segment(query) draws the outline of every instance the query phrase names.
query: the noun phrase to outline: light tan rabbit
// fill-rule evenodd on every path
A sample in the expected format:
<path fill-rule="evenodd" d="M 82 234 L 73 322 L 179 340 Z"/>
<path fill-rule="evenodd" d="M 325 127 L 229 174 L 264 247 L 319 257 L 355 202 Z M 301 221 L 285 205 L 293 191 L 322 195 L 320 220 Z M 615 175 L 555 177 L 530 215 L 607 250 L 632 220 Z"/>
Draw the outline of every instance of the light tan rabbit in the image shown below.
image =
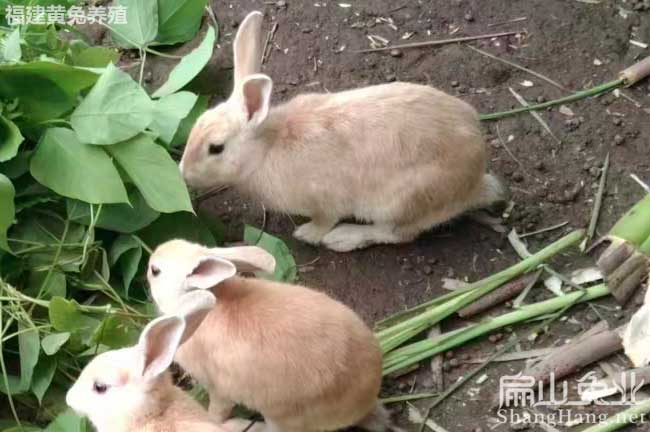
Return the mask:
<path fill-rule="evenodd" d="M 66 403 L 78 413 L 88 417 L 98 432 L 241 432 L 251 423 L 247 420 L 233 419 L 220 426 L 213 422 L 207 412 L 194 400 L 171 382 L 171 377 L 167 371 L 185 329 L 184 320 L 178 317 L 166 316 L 152 321 L 141 334 L 139 344 L 133 347 L 102 353 L 92 360 L 84 369 L 76 382 L 66 395 Z M 263 430 L 263 424 L 255 424 L 251 430 Z"/>
<path fill-rule="evenodd" d="M 204 189 L 225 185 L 233 186 L 274 210 L 311 217 L 310 222 L 298 227 L 293 236 L 305 242 L 324 245 L 336 251 L 347 251 L 378 243 L 397 243 L 410 241 L 429 228 L 447 221 L 468 210 L 487 206 L 503 198 L 506 191 L 495 177 L 486 173 L 486 151 L 476 111 L 467 103 L 428 86 L 397 82 L 330 94 L 303 94 L 275 108 L 270 107 L 272 79 L 260 73 L 262 13 L 253 12 L 242 22 L 234 42 L 235 85 L 230 99 L 205 113 L 197 121 L 190 135 L 181 163 L 182 174 L 191 188 Z M 350 217 L 370 224 L 337 224 L 340 220 Z"/>
<path fill-rule="evenodd" d="M 229 417 L 234 404 L 242 404 L 261 413 L 269 431 L 322 432 L 357 425 L 376 431 L 385 431 L 389 425 L 388 414 L 378 402 L 382 371 L 382 355 L 377 341 L 372 332 L 352 310 L 324 294 L 304 287 L 259 279 L 236 277 L 237 271 L 260 270 L 270 272 L 274 269 L 273 257 L 256 247 L 211 249 L 181 240 L 173 240 L 158 247 L 150 259 L 148 275 L 152 296 L 162 313 L 178 313 L 184 316 L 192 333 L 178 349 L 175 360 L 209 392 L 210 400 L 209 411 L 218 423 Z"/>

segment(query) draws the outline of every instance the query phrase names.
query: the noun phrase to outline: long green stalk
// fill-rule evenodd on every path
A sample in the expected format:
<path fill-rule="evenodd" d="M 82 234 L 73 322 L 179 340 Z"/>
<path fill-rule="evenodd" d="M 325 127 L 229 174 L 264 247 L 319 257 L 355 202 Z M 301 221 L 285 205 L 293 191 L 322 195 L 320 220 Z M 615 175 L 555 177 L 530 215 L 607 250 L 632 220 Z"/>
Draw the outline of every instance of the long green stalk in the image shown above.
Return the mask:
<path fill-rule="evenodd" d="M 389 352 L 424 330 L 446 318 L 472 302 L 512 279 L 524 273 L 531 271 L 565 249 L 581 241 L 584 236 L 584 229 L 573 232 L 550 245 L 528 258 L 523 260 L 509 268 L 487 278 L 469 285 L 457 292 L 453 298 L 447 295 L 441 297 L 447 300 L 439 304 L 435 304 L 423 312 L 392 326 L 379 331 L 377 335 L 384 353 Z M 433 301 L 439 302 L 440 298 Z"/>
<path fill-rule="evenodd" d="M 567 103 L 569 103 L 611 91 L 624 85 L 625 80 L 621 79 L 602 84 L 583 91 L 577 92 L 568 96 L 543 103 L 515 109 L 508 111 L 480 115 L 479 118 L 484 121 L 489 120 L 494 120 L 512 116 L 520 113 L 539 110 Z"/>
<path fill-rule="evenodd" d="M 610 432 L 618 430 L 632 423 L 639 424 L 648 420 L 647 414 L 650 414 L 650 400 L 646 400 L 639 404 L 618 413 L 613 417 L 602 423 L 595 425 L 583 430 L 582 432 Z"/>
<path fill-rule="evenodd" d="M 612 228 L 609 233 L 610 236 L 622 239 L 627 241 L 642 249 L 646 254 L 650 254 L 650 195 L 647 195 L 627 212 Z"/>
<path fill-rule="evenodd" d="M 577 291 L 541 302 L 528 305 L 514 311 L 468 327 L 459 332 L 454 333 L 435 340 L 426 339 L 409 345 L 387 354 L 384 358 L 384 370 L 382 374 L 386 375 L 409 366 L 437 354 L 459 346 L 473 339 L 503 327 L 555 312 L 575 302 L 583 302 L 593 300 L 610 294 L 606 285 L 598 285 L 582 291 Z"/>
<path fill-rule="evenodd" d="M 585 234 L 584 230 L 577 230 L 558 240 L 540 251 L 510 267 L 502 271 L 441 296 L 435 298 L 429 301 L 390 316 L 378 322 L 376 326 L 380 329 L 377 336 L 381 337 L 381 334 L 390 327 L 394 327 L 399 322 L 404 321 L 408 317 L 437 305 L 444 303 L 454 298 L 484 286 L 495 284 L 499 286 L 522 274 L 530 271 L 551 258 L 565 249 L 581 241 Z"/>

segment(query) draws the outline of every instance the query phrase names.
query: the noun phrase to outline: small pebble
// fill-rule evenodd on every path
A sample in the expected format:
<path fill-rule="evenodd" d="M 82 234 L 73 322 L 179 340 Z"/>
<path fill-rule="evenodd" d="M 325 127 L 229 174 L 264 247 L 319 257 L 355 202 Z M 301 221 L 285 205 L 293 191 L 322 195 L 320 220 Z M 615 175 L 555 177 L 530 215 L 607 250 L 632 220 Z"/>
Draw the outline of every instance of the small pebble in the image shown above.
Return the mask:
<path fill-rule="evenodd" d="M 621 135 L 617 134 L 616 136 L 615 134 L 614 141 L 615 145 L 619 146 L 625 143 L 625 138 Z"/>
<path fill-rule="evenodd" d="M 455 358 L 449 360 L 449 364 L 452 368 L 456 368 L 456 367 L 460 366 L 460 362 L 459 359 Z"/>
<path fill-rule="evenodd" d="M 457 81 L 451 81 L 451 86 L 455 88 L 459 86 L 461 84 Z"/>
<path fill-rule="evenodd" d="M 392 49 L 390 52 L 390 54 L 392 57 L 399 58 L 403 56 L 403 52 L 401 50 L 397 49 Z"/>
<path fill-rule="evenodd" d="M 425 275 L 431 275 L 433 272 L 433 270 L 431 266 L 430 265 L 426 265 L 423 267 L 423 271 Z"/>
<path fill-rule="evenodd" d="M 622 124 L 622 119 L 619 117 L 614 117 L 614 119 L 612 121 L 615 126 L 621 126 Z"/>
<path fill-rule="evenodd" d="M 541 95 L 537 97 L 537 103 L 542 103 L 546 102 L 546 98 L 543 96 Z"/>
<path fill-rule="evenodd" d="M 546 167 L 543 161 L 537 161 L 535 165 L 535 169 L 541 172 L 545 171 L 546 169 Z"/>
<path fill-rule="evenodd" d="M 474 21 L 474 17 L 472 13 L 473 12 L 468 12 L 464 14 L 464 19 L 469 22 L 473 22 Z"/>

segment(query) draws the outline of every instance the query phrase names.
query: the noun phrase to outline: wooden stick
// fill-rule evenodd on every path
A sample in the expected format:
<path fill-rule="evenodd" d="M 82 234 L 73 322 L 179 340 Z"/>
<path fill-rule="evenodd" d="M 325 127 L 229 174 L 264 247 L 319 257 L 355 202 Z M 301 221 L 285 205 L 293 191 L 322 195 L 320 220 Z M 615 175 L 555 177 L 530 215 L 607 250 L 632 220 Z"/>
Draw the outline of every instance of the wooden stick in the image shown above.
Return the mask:
<path fill-rule="evenodd" d="M 353 53 L 367 53 L 385 51 L 396 49 L 406 49 L 424 47 L 439 46 L 448 44 L 464 42 L 500 37 L 513 36 L 511 35 L 526 33 L 525 31 L 512 31 L 508 32 L 505 32 L 481 35 L 438 40 L 421 42 L 417 42 L 391 46 L 353 51 Z"/>
<path fill-rule="evenodd" d="M 620 71 L 619 77 L 624 80 L 626 86 L 630 86 L 643 79 L 650 75 L 650 55 L 643 60 L 634 64 L 621 72 Z"/>
<path fill-rule="evenodd" d="M 602 331 L 587 337 L 580 338 L 576 341 L 557 348 L 552 354 L 524 372 L 524 375 L 533 377 L 536 383 L 540 381 L 546 383 L 550 381 L 551 373 L 554 373 L 554 378 L 557 380 L 565 377 L 580 370 L 591 363 L 598 361 L 622 349 L 622 340 L 618 333 L 618 329 Z"/>
<path fill-rule="evenodd" d="M 478 314 L 492 307 L 503 303 L 513 298 L 523 291 L 529 286 L 535 284 L 538 280 L 541 274 L 542 270 L 537 271 L 537 272 L 526 274 L 500 287 L 469 305 L 458 312 L 459 316 L 463 318 L 467 318 Z"/>

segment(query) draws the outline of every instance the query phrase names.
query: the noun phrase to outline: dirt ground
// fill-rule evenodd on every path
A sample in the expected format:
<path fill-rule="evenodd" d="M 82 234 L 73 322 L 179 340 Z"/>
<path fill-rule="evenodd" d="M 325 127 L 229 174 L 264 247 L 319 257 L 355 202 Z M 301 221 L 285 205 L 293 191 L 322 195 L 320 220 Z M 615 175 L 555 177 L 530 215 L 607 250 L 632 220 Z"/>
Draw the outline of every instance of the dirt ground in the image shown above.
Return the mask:
<path fill-rule="evenodd" d="M 582 0 L 449 0 L 349 1 L 310 1 L 213 0 L 212 5 L 220 25 L 221 41 L 217 69 L 227 67 L 233 32 L 249 10 L 264 10 L 266 30 L 278 25 L 264 72 L 275 80 L 274 101 L 278 103 L 306 91 L 334 91 L 399 80 L 432 85 L 471 103 L 483 114 L 518 107 L 509 86 L 531 102 L 560 97 L 567 93 L 532 75 L 483 56 L 462 45 L 362 54 L 353 51 L 369 47 L 368 35 L 379 35 L 394 44 L 507 31 L 526 31 L 525 35 L 477 41 L 472 45 L 550 77 L 572 92 L 614 79 L 619 71 L 650 52 L 628 42 L 634 40 L 650 44 L 650 3 L 632 0 L 604 0 L 597 2 Z M 609 152 L 611 163 L 599 228 L 602 233 L 644 192 L 630 177 L 631 173 L 650 181 L 650 82 L 646 81 L 623 93 L 638 103 L 612 94 L 569 105 L 574 117 L 555 109 L 541 113 L 557 139 L 547 134 L 529 114 L 482 124 L 491 157 L 490 169 L 508 181 L 514 206 L 504 224 L 523 233 L 566 222 L 566 227 L 528 238 L 530 250 L 536 250 L 571 230 L 588 225 L 602 161 Z M 442 277 L 477 280 L 517 261 L 505 235 L 465 218 L 432 230 L 411 244 L 375 247 L 347 254 L 338 254 L 296 242 L 290 235 L 298 221 L 282 214 L 269 214 L 265 229 L 288 242 L 300 266 L 300 281 L 327 292 L 356 309 L 369 323 L 442 293 Z M 488 380 L 479 385 L 473 379 L 433 411 L 432 418 L 449 431 L 511 430 L 509 425 L 495 425 L 494 399 L 500 376 L 521 370 L 522 361 L 488 366 Z M 610 309 L 579 306 L 571 310 L 570 319 L 553 325 L 549 333 L 533 342 L 522 342 L 522 349 L 545 347 L 588 328 L 601 316 L 615 324 L 629 316 L 639 302 L 632 301 L 622 313 L 613 309 L 610 301 L 600 302 Z M 230 226 L 230 238 L 241 239 L 241 223 L 261 225 L 263 217 L 261 207 L 227 191 L 206 204 Z M 500 344 L 498 336 L 474 342 L 445 358 L 444 387 L 475 367 L 465 360 L 488 355 Z M 431 391 L 433 381 L 426 361 L 420 371 L 387 382 L 384 395 Z M 443 324 L 443 332 L 464 323 L 454 319 Z M 418 428 L 400 416 L 400 425 L 413 431 Z M 536 288 L 531 299 L 546 297 L 544 288 Z M 556 269 L 565 270 L 568 260 L 559 260 Z M 390 406 L 403 415 L 404 406 Z M 599 407 L 586 407 L 587 412 L 599 412 Z M 426 408 L 429 400 L 415 405 Z"/>

